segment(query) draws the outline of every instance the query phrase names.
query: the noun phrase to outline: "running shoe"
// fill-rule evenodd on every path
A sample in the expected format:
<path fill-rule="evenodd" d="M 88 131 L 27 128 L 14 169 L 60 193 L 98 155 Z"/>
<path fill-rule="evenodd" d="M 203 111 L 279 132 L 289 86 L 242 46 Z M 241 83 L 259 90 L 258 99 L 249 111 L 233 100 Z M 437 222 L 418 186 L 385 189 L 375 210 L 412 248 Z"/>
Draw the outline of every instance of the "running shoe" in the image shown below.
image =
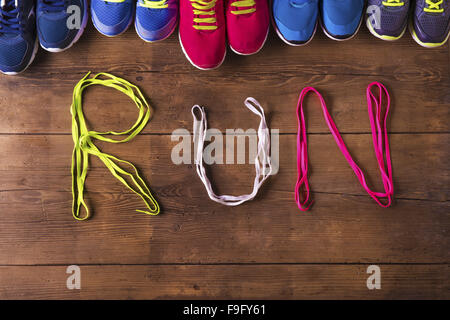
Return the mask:
<path fill-rule="evenodd" d="M 91 14 L 93 23 L 96 29 L 102 34 L 109 37 L 117 36 L 125 32 L 133 22 L 136 0 L 91 0 Z"/>
<path fill-rule="evenodd" d="M 35 18 L 35 8 L 34 1 L 22 0 L 0 0 L 0 71 L 5 74 L 10 75 L 15 75 L 25 70 L 33 61 L 39 46 L 36 33 Z"/>
<path fill-rule="evenodd" d="M 138 34 L 144 41 L 153 42 L 163 40 L 169 37 L 174 31 L 178 21 L 178 0 L 138 0 L 137 3 L 135 24 L 135 28 Z"/>
<path fill-rule="evenodd" d="M 274 27 L 279 37 L 286 43 L 293 46 L 297 46 L 306 44 L 311 41 L 317 29 L 319 12 L 319 0 L 273 0 L 272 6 Z"/>
<path fill-rule="evenodd" d="M 213 69 L 219 67 L 224 61 L 226 54 L 226 33 L 224 9 L 223 0 L 180 0 L 180 16 L 179 37 L 182 49 L 185 55 L 192 65 L 203 70 Z"/>
<path fill-rule="evenodd" d="M 268 36 L 270 20 L 269 12 L 269 8 L 267 0 L 227 0 L 226 9 L 226 18 L 228 39 L 230 47 L 235 53 L 242 55 L 249 55 L 257 53 L 264 45 Z"/>
<path fill-rule="evenodd" d="M 36 23 L 41 47 L 50 52 L 60 52 L 69 48 L 79 40 L 85 29 L 88 19 L 88 7 L 87 0 L 37 0 L 37 4 Z"/>
<path fill-rule="evenodd" d="M 391 41 L 399 39 L 404 35 L 407 27 L 408 14 L 410 6 L 410 0 L 369 0 L 368 2 L 367 15 L 368 13 L 366 24 L 368 29 L 374 36 L 383 40 Z"/>
<path fill-rule="evenodd" d="M 416 0 L 416 5 L 410 29 L 413 39 L 421 46 L 429 48 L 435 48 L 444 45 L 448 40 L 450 33 L 450 0 Z"/>
<path fill-rule="evenodd" d="M 341 41 L 350 39 L 355 36 L 359 29 L 363 19 L 364 14 L 365 0 L 322 0 L 320 3 L 320 8 L 322 28 L 325 34 L 331 39 Z"/>

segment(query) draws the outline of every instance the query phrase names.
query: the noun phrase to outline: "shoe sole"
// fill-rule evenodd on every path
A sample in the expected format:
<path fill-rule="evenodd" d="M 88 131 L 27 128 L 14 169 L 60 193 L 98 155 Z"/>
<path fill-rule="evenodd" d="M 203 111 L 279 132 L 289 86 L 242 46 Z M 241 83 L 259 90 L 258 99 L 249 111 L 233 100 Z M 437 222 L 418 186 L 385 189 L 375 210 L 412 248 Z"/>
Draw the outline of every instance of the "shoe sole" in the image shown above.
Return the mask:
<path fill-rule="evenodd" d="M 136 24 L 136 18 L 134 23 L 135 29 L 136 32 L 140 39 L 141 38 L 144 42 L 151 43 L 155 43 L 160 42 L 167 39 L 168 38 L 172 35 L 178 25 L 178 19 L 174 26 L 168 34 L 168 35 L 161 39 L 155 40 L 149 41 L 151 40 L 147 40 L 140 35 Z"/>
<path fill-rule="evenodd" d="M 123 34 L 129 29 L 132 24 L 134 20 L 134 15 L 131 15 L 130 21 L 129 22 L 125 28 L 124 30 L 117 34 L 111 35 L 106 34 L 101 31 L 96 25 L 94 21 L 93 19 L 92 22 L 96 30 L 101 34 L 107 37 L 111 38 L 119 36 Z"/>
<path fill-rule="evenodd" d="M 279 30 L 276 24 L 275 20 L 273 16 L 273 0 L 269 2 L 270 9 L 270 13 L 272 25 L 277 34 L 281 40 L 285 43 L 290 46 L 304 46 L 310 43 L 313 39 L 317 31 L 318 26 L 319 14 L 318 15 L 315 28 L 312 35 L 310 39 L 308 39 L 305 43 L 301 43 L 299 44 L 291 42 L 284 38 L 284 37 Z"/>
<path fill-rule="evenodd" d="M 277 34 L 282 41 L 291 46 L 295 46 L 297 47 L 304 46 L 310 43 L 313 39 L 317 31 L 318 25 L 318 20 L 316 23 L 313 33 L 309 39 L 304 43 L 295 43 L 291 42 L 284 38 L 284 37 L 281 33 L 277 27 L 275 22 L 273 18 L 272 20 L 273 26 Z"/>
<path fill-rule="evenodd" d="M 70 48 L 80 39 L 87 25 L 89 16 L 88 8 L 88 4 L 86 1 L 85 6 L 85 10 L 83 19 L 82 24 L 79 31 L 74 39 L 67 47 L 63 48 L 48 48 L 42 45 L 42 43 L 40 44 L 43 49 L 49 52 L 56 53 L 62 52 L 69 49 Z"/>
<path fill-rule="evenodd" d="M 360 29 L 365 16 L 364 13 L 363 13 L 360 20 L 358 27 L 353 34 L 349 37 L 343 39 L 337 38 L 328 33 L 323 23 L 322 19 L 320 19 L 319 18 L 321 27 L 326 36 L 333 40 L 338 41 L 346 41 L 351 39 L 355 37 L 358 33 Z M 366 11 L 362 11 L 364 12 Z"/>
<path fill-rule="evenodd" d="M 242 53 L 238 51 L 231 46 L 231 43 L 229 46 L 232 51 L 237 54 L 243 56 L 248 56 L 256 54 L 261 51 L 265 44 L 268 38 L 269 33 L 270 29 L 270 25 L 267 30 L 267 32 L 264 40 L 262 44 L 255 52 L 249 53 Z"/>
<path fill-rule="evenodd" d="M 222 60 L 217 66 L 210 68 L 203 68 L 194 64 L 190 58 L 187 54 L 184 48 L 182 43 L 181 38 L 180 32 L 179 31 L 178 36 L 181 48 L 185 56 L 190 63 L 195 67 L 201 70 L 213 70 L 218 68 L 222 65 L 225 60 L 226 56 L 226 49 Z"/>
<path fill-rule="evenodd" d="M 409 25 L 409 29 L 412 37 L 416 43 L 423 47 L 428 48 L 437 48 L 443 46 L 448 40 L 450 36 L 450 31 L 448 34 L 446 38 L 443 42 L 439 43 L 427 43 L 423 42 L 418 38 L 416 33 L 414 29 L 412 20 L 411 18 Z"/>
<path fill-rule="evenodd" d="M 26 67 L 22 70 L 18 72 L 5 72 L 1 71 L 1 73 L 6 75 L 13 76 L 20 74 L 27 70 L 28 68 L 33 62 L 35 58 L 39 48 L 39 41 L 37 35 L 36 38 L 34 46 L 32 55 L 30 60 Z"/>
<path fill-rule="evenodd" d="M 407 25 L 406 24 L 400 35 L 396 37 L 395 36 L 391 36 L 381 35 L 377 33 L 371 24 L 369 19 L 366 20 L 366 25 L 371 34 L 376 37 L 382 40 L 387 41 L 395 41 L 403 37 L 407 29 Z"/>

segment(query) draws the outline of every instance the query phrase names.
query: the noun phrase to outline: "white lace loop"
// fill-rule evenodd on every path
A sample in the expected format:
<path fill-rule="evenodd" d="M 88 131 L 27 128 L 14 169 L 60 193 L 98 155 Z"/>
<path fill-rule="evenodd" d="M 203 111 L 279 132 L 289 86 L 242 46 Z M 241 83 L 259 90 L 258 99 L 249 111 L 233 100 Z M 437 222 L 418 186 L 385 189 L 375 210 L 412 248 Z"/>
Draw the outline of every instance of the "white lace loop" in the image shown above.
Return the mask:
<path fill-rule="evenodd" d="M 204 143 L 207 130 L 207 122 L 204 108 L 197 105 L 193 106 L 192 110 L 193 120 L 193 137 L 195 152 L 194 150 L 195 161 L 197 173 L 204 185 L 211 200 L 229 206 L 236 206 L 253 199 L 256 195 L 259 189 L 264 182 L 272 173 L 272 165 L 270 157 L 270 133 L 266 121 L 264 111 L 258 101 L 250 97 L 245 100 L 245 106 L 251 111 L 261 118 L 258 130 L 258 151 L 255 160 L 255 179 L 252 193 L 238 196 L 226 195 L 216 195 L 213 190 L 204 168 L 203 153 Z M 196 110 L 200 111 L 201 117 L 199 118 L 195 115 Z"/>

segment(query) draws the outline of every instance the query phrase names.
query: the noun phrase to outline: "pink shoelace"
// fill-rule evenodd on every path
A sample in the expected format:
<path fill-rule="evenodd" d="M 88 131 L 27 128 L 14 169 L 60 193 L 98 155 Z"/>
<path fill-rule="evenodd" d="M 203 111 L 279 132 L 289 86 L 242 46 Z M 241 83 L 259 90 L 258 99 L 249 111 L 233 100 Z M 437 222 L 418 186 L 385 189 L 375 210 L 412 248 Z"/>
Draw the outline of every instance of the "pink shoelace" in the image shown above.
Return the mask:
<path fill-rule="evenodd" d="M 304 88 L 300 94 L 297 109 L 298 128 L 297 141 L 297 162 L 298 178 L 295 191 L 295 199 L 299 209 L 302 211 L 307 211 L 313 202 L 310 198 L 310 188 L 308 180 L 308 165 L 307 138 L 305 121 L 303 109 L 303 102 L 306 95 L 311 91 L 317 95 L 320 101 L 324 117 L 333 136 L 338 146 L 349 164 L 355 173 L 360 183 L 369 195 L 381 206 L 385 208 L 391 206 L 393 195 L 393 185 L 392 170 L 388 136 L 386 125 L 390 104 L 390 97 L 386 88 L 380 82 L 373 82 L 368 86 L 366 91 L 369 117 L 370 121 L 374 148 L 385 192 L 374 192 L 368 186 L 363 172 L 352 158 L 331 116 L 328 111 L 324 100 L 322 96 L 315 88 L 309 87 Z M 383 93 L 386 97 L 386 110 L 382 121 L 382 111 Z M 379 92 L 378 99 L 372 91 L 372 87 L 377 87 Z M 385 204 L 380 200 L 386 199 Z M 299 196 L 302 192 L 303 197 Z M 375 108 L 375 115 L 374 110 L 373 105 Z"/>

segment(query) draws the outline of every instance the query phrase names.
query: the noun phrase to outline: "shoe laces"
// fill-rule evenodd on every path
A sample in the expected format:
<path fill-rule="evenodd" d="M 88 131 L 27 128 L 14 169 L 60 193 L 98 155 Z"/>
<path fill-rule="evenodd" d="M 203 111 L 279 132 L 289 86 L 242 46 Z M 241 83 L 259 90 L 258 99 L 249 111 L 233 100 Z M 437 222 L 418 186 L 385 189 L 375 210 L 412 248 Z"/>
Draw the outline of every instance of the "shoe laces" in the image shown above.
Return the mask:
<path fill-rule="evenodd" d="M 404 6 L 405 3 L 401 0 L 387 0 L 382 2 L 383 5 L 389 7 L 399 7 Z"/>
<path fill-rule="evenodd" d="M 1 0 L 0 5 L 0 34 L 7 33 L 16 34 L 20 34 L 22 30 L 22 25 L 20 20 L 20 16 L 18 8 L 18 0 Z"/>
<path fill-rule="evenodd" d="M 41 3 L 41 7 L 44 11 L 49 12 L 58 12 L 65 11 L 67 7 L 67 0 L 42 0 Z"/>
<path fill-rule="evenodd" d="M 151 9 L 165 9 L 169 7 L 167 0 L 155 0 L 157 1 L 149 0 L 139 0 L 139 3 L 140 7 L 143 7 Z"/>
<path fill-rule="evenodd" d="M 237 10 L 232 10 L 231 13 L 236 15 L 240 15 L 252 13 L 256 11 L 255 4 L 256 4 L 254 0 L 234 0 L 231 4 L 231 6 L 237 8 Z M 246 8 L 244 9 L 240 9 L 238 8 Z"/>
<path fill-rule="evenodd" d="M 434 13 L 443 13 L 444 11 L 443 7 L 442 6 L 443 0 L 427 0 L 425 1 L 427 6 L 423 8 L 425 12 Z"/>
<path fill-rule="evenodd" d="M 215 30 L 218 28 L 216 19 L 215 14 L 215 7 L 217 0 L 190 0 L 191 4 L 193 8 L 193 12 L 195 16 L 193 20 L 194 23 L 193 28 L 200 30 Z M 199 17 L 201 16 L 209 16 L 207 17 Z"/>

